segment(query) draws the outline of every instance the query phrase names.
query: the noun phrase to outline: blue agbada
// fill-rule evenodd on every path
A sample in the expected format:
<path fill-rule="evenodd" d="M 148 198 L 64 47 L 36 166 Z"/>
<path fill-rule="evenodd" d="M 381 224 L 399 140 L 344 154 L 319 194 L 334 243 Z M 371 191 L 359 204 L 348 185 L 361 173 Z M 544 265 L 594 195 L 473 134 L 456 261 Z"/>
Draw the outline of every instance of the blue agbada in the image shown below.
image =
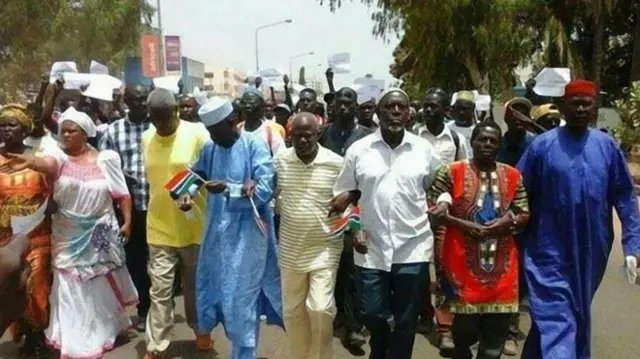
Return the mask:
<path fill-rule="evenodd" d="M 282 313 L 280 277 L 277 261 L 277 253 L 273 220 L 273 212 L 269 205 L 274 193 L 274 172 L 271 157 L 264 141 L 252 134 L 243 132 L 231 148 L 225 148 L 210 142 L 205 145 L 193 169 L 207 180 L 218 180 L 227 183 L 228 192 L 208 195 L 208 213 L 205 233 L 201 246 L 196 278 L 196 300 L 198 319 L 198 331 L 210 333 L 218 323 L 222 323 L 228 337 L 233 343 L 232 358 L 255 359 L 259 336 L 260 314 L 266 314 L 269 322 L 282 326 Z M 269 235 L 265 239 L 256 222 L 250 201 L 240 195 L 243 184 L 250 179 L 256 183 L 256 190 L 253 198 L 261 218 L 267 225 Z"/>
<path fill-rule="evenodd" d="M 634 184 L 622 153 L 613 139 L 600 131 L 590 130 L 579 136 L 563 126 L 538 136 L 518 163 L 530 201 L 530 219 L 528 237 L 523 243 L 525 276 L 529 289 L 529 300 L 532 326 L 524 348 L 522 359 L 585 359 L 591 357 L 591 304 L 596 291 L 602 280 L 614 239 L 612 210 L 614 206 L 622 223 L 622 247 L 625 255 L 640 255 L 640 224 Z"/>

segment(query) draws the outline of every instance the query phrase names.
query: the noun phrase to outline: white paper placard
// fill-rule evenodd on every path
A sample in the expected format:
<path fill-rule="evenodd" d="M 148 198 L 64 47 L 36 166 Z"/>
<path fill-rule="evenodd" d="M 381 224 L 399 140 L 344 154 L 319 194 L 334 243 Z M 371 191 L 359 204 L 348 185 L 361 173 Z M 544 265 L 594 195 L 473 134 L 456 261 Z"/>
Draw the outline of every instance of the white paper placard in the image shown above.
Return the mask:
<path fill-rule="evenodd" d="M 533 89 L 534 93 L 540 96 L 551 97 L 560 97 L 564 96 L 564 91 L 566 86 L 571 80 L 570 68 L 544 68 L 535 78 L 536 83 Z"/>
<path fill-rule="evenodd" d="M 350 73 L 351 69 L 351 64 L 350 53 L 338 53 L 332 55 L 328 57 L 328 64 L 335 74 L 345 74 Z"/>
<path fill-rule="evenodd" d="M 90 71 L 88 71 L 92 74 L 95 74 L 108 75 L 109 73 L 108 67 L 96 61 L 92 60 L 90 66 Z"/>
<path fill-rule="evenodd" d="M 65 61 L 61 62 L 55 62 L 52 66 L 50 71 L 50 75 L 49 82 L 53 83 L 65 73 L 78 73 L 77 66 L 76 62 L 70 61 Z"/>

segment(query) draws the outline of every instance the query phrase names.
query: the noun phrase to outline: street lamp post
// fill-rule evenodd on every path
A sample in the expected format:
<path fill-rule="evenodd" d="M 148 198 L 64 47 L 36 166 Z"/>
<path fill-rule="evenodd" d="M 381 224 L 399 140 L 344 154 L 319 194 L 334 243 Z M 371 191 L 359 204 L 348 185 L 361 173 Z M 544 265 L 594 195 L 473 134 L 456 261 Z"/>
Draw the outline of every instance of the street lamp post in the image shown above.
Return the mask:
<path fill-rule="evenodd" d="M 256 72 L 260 71 L 259 70 L 259 43 L 258 36 L 259 30 L 283 24 L 287 24 L 292 23 L 292 19 L 288 19 L 281 21 L 264 25 L 261 26 L 255 29 L 255 54 Z"/>
<path fill-rule="evenodd" d="M 156 4 L 156 8 L 158 20 L 158 57 L 161 77 L 165 75 L 165 70 L 164 47 L 164 40 L 162 24 L 161 1 L 157 0 Z"/>
<path fill-rule="evenodd" d="M 293 80 L 293 68 L 292 63 L 293 65 L 293 60 L 296 59 L 307 56 L 311 56 L 315 54 L 313 51 L 311 52 L 307 52 L 303 53 L 290 57 L 289 62 L 289 75 L 292 80 Z"/>

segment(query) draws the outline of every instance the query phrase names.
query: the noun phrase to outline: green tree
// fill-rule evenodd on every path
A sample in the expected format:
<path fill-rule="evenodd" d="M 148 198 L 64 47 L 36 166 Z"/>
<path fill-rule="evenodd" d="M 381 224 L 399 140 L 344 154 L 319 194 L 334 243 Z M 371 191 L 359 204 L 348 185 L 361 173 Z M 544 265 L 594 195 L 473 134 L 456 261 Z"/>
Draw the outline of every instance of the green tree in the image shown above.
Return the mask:
<path fill-rule="evenodd" d="M 531 31 L 522 18 L 533 6 L 531 0 L 425 0 L 420 2 L 408 0 L 360 0 L 365 4 L 376 5 L 378 9 L 372 15 L 374 35 L 385 38 L 402 33 L 401 41 L 394 54 L 396 60 L 390 69 L 393 75 L 402 79 L 406 85 L 422 89 L 428 86 L 436 85 L 446 88 L 475 88 L 485 92 L 499 93 L 502 89 L 513 87 L 512 69 L 528 58 L 534 48 Z M 335 10 L 341 6 L 341 0 L 319 0 Z"/>
<path fill-rule="evenodd" d="M 372 16 L 374 35 L 384 38 L 397 34 L 402 34 L 400 43 L 396 49 L 390 71 L 393 75 L 403 80 L 405 86 L 419 92 L 426 86 L 436 85 L 455 89 L 466 88 L 491 89 L 492 94 L 507 93 L 513 80 L 511 71 L 515 67 L 535 60 L 534 68 L 551 67 L 570 67 L 573 77 L 591 79 L 604 90 L 620 97 L 622 88 L 628 86 L 633 79 L 640 80 L 640 3 L 636 0 L 495 0 L 444 0 L 440 1 L 382 0 L 358 0 L 377 9 Z M 342 0 L 319 0 L 335 11 L 341 6 Z"/>
<path fill-rule="evenodd" d="M 155 10 L 143 1 L 119 0 L 6 0 L 0 13 L 0 83 L 0 95 L 4 93 L 10 96 L 23 93 L 38 84 L 41 74 L 47 71 L 53 62 L 63 60 L 76 61 L 81 70 L 87 71 L 91 59 L 108 65 L 112 73 L 117 74 L 121 71 L 126 56 L 136 54 L 139 50 L 140 33 L 149 28 L 141 21 Z"/>

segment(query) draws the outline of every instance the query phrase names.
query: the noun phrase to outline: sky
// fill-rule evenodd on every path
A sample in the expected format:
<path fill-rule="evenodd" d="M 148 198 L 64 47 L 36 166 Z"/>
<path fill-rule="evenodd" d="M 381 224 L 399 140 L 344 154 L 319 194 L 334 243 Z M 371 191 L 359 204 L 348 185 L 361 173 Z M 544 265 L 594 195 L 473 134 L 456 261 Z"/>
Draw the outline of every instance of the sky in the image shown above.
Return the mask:
<path fill-rule="evenodd" d="M 257 27 L 291 18 L 292 23 L 263 29 L 259 33 L 259 54 L 260 68 L 276 68 L 289 73 L 289 58 L 304 53 L 316 53 L 293 60 L 293 69 L 306 66 L 308 79 L 314 75 L 324 78 L 328 55 L 348 51 L 351 55 L 351 74 L 336 74 L 334 81 L 337 87 L 352 85 L 354 79 L 370 72 L 376 78 L 385 79 L 388 86 L 394 79 L 389 73 L 389 66 L 393 61 L 392 53 L 398 41 L 395 37 L 389 42 L 374 38 L 371 32 L 373 23 L 370 17 L 372 11 L 357 0 L 353 3 L 343 0 L 343 7 L 332 14 L 327 5 L 322 6 L 315 0 L 160 0 L 164 35 L 181 35 L 182 54 L 212 66 L 229 67 L 251 72 L 255 71 L 255 31 Z M 154 7 L 157 0 L 148 0 Z"/>

